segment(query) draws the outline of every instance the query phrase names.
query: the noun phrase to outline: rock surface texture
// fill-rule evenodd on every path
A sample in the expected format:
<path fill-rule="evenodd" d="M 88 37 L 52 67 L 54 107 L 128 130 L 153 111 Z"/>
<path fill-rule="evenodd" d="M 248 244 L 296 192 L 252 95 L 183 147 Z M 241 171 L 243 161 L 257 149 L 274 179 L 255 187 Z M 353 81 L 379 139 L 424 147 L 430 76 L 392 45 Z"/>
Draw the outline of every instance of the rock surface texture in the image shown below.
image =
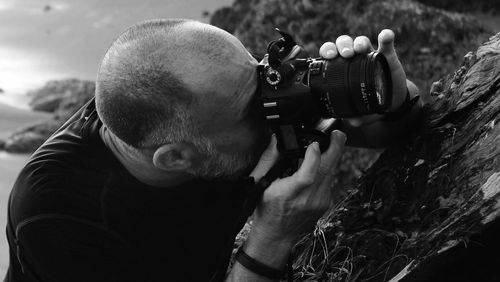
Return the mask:
<path fill-rule="evenodd" d="M 499 252 L 495 250 L 484 250 L 460 257 L 468 248 L 473 249 L 478 239 L 498 230 L 497 221 L 500 215 L 500 32 L 474 52 L 466 55 L 461 66 L 456 72 L 433 84 L 431 92 L 433 100 L 424 110 L 420 129 L 404 143 L 388 148 L 360 180 L 356 189 L 326 218 L 319 223 L 314 233 L 305 238 L 296 248 L 295 278 L 301 282 L 309 279 L 341 281 L 387 281 L 396 276 L 392 281 L 446 281 L 434 278 L 450 263 L 465 264 L 458 259 L 468 260 L 471 264 L 462 266 L 474 270 L 474 261 L 493 262 L 485 255 L 488 251 Z M 445 280 L 450 281 L 500 281 L 500 276 L 494 267 L 468 278 L 474 280 Z M 494 234 L 494 241 L 498 241 L 498 233 Z M 465 271 L 456 268 L 454 272 Z"/>

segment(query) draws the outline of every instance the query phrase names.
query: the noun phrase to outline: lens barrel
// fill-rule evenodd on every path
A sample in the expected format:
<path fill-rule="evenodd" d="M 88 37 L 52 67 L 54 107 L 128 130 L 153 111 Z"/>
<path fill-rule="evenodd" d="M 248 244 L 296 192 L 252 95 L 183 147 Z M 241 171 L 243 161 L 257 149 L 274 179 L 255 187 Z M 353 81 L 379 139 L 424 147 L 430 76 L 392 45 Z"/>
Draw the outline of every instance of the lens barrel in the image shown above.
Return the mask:
<path fill-rule="evenodd" d="M 384 55 L 376 52 L 372 52 L 368 54 L 357 55 L 349 59 L 338 57 L 332 60 L 317 59 L 313 59 L 309 66 L 309 84 L 313 98 L 316 101 L 320 116 L 324 118 L 339 117 L 352 117 L 376 113 L 381 114 L 385 112 L 391 104 L 392 98 L 392 84 L 389 66 Z"/>

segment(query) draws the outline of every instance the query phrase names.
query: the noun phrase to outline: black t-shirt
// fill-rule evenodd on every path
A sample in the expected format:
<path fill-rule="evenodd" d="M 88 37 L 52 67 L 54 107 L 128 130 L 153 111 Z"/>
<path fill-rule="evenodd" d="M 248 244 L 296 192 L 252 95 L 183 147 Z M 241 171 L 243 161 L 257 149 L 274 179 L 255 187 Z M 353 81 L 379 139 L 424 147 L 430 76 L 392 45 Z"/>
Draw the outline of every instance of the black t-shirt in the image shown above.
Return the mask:
<path fill-rule="evenodd" d="M 10 196 L 7 234 L 10 247 L 10 265 L 6 280 L 11 282 L 28 281 L 67 282 L 86 281 L 199 281 L 222 280 L 227 265 L 235 235 L 245 222 L 243 207 L 253 180 L 244 178 L 238 181 L 213 181 L 193 180 L 175 187 L 161 188 L 145 185 L 129 174 L 103 143 L 98 133 L 101 123 L 96 114 L 92 99 L 34 153 L 18 177 Z"/>

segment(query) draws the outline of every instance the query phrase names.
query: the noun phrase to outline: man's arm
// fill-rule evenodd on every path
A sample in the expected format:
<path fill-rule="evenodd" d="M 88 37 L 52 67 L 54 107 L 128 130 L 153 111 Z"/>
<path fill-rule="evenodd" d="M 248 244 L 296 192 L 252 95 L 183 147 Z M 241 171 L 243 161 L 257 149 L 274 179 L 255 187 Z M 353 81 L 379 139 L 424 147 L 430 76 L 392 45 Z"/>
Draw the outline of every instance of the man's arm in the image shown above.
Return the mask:
<path fill-rule="evenodd" d="M 257 206 L 253 216 L 253 225 L 243 250 L 254 260 L 278 271 L 283 271 L 293 246 L 302 235 L 312 230 L 318 218 L 335 202 L 332 187 L 333 171 L 340 158 L 346 139 L 346 135 L 339 131 L 332 131 L 330 138 L 330 143 L 327 151 L 321 153 L 317 141 L 310 144 L 307 149 L 302 163 L 297 171 L 291 176 L 275 180 L 264 192 L 262 200 Z M 258 182 L 278 159 L 279 155 L 276 145 L 276 138 L 274 135 L 270 144 L 262 156 L 257 166 L 251 174 Z M 231 271 L 226 281 L 273 281 L 272 279 L 261 276 L 237 262 Z"/>
<path fill-rule="evenodd" d="M 252 228 L 252 231 L 249 235 L 243 247 L 244 252 L 254 259 L 272 268 L 279 270 L 285 269 L 293 246 L 293 242 L 289 240 L 283 240 L 263 237 L 256 234 Z M 232 269 L 226 280 L 227 281 L 260 281 L 265 282 L 274 280 L 257 274 L 246 268 L 237 261 L 235 261 Z"/>

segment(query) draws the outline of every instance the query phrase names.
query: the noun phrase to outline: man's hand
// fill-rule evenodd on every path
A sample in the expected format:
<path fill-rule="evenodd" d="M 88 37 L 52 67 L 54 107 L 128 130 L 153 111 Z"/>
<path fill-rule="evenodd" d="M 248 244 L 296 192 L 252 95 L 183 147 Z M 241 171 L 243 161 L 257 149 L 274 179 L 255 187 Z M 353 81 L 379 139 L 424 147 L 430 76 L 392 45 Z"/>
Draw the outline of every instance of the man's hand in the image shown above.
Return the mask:
<path fill-rule="evenodd" d="M 333 201 L 332 181 L 334 169 L 340 158 L 346 139 L 345 134 L 339 131 L 333 131 L 331 136 L 328 150 L 321 154 L 318 143 L 314 142 L 308 146 L 301 166 L 294 174 L 288 177 L 275 180 L 265 191 L 261 202 L 257 207 L 254 214 L 252 233 L 262 239 L 269 240 L 294 242 L 302 234 L 311 230 L 316 222 L 330 206 Z M 268 170 L 277 160 L 277 152 L 274 135 L 270 145 L 263 155 L 252 176 L 259 178 L 260 171 Z"/>
<path fill-rule="evenodd" d="M 389 111 L 394 111 L 404 103 L 407 93 L 407 82 L 410 89 L 411 98 L 416 95 L 418 91 L 412 82 L 407 81 L 405 73 L 401 63 L 398 58 L 394 46 L 394 42 L 395 36 L 393 31 L 389 29 L 383 29 L 378 36 L 378 52 L 383 54 L 387 59 L 391 72 L 393 87 L 393 99 Z M 326 59 L 332 59 L 339 55 L 345 58 L 349 58 L 357 54 L 364 54 L 375 50 L 367 36 L 360 36 L 353 39 L 347 35 L 343 35 L 338 37 L 335 43 L 327 42 L 322 45 L 319 52 L 320 56 Z M 374 114 L 363 116 L 359 118 L 346 119 L 352 126 L 359 126 L 373 122 L 381 119 L 383 115 Z"/>
<path fill-rule="evenodd" d="M 274 269 L 283 270 L 293 247 L 301 235 L 312 230 L 316 222 L 335 201 L 332 183 L 334 170 L 341 156 L 346 139 L 346 135 L 339 131 L 332 131 L 328 150 L 321 154 L 318 143 L 314 142 L 308 146 L 302 163 L 297 171 L 291 176 L 275 180 L 265 191 L 261 201 L 257 206 L 253 216 L 252 228 L 243 248 L 250 257 Z M 279 154 L 276 146 L 277 142 L 276 138 L 273 134 L 270 144 L 262 155 L 257 165 L 251 174 L 256 181 L 260 180 L 279 159 Z M 236 262 L 226 280 L 227 281 L 273 281 L 252 272 Z"/>
<path fill-rule="evenodd" d="M 301 235 L 312 230 L 316 222 L 332 204 L 334 194 L 332 189 L 333 171 L 340 158 L 346 137 L 341 131 L 333 131 L 331 135 L 331 139 L 328 150 L 321 154 L 318 143 L 314 142 L 308 146 L 302 163 L 297 171 L 291 176 L 275 180 L 265 191 L 261 201 L 257 206 L 253 216 L 253 224 L 244 249 L 250 256 L 276 269 L 282 269 L 285 264 L 293 246 Z M 276 139 L 274 135 L 269 146 L 263 154 L 258 164 L 251 175 L 258 181 L 277 162 L 279 155 L 276 145 Z"/>

